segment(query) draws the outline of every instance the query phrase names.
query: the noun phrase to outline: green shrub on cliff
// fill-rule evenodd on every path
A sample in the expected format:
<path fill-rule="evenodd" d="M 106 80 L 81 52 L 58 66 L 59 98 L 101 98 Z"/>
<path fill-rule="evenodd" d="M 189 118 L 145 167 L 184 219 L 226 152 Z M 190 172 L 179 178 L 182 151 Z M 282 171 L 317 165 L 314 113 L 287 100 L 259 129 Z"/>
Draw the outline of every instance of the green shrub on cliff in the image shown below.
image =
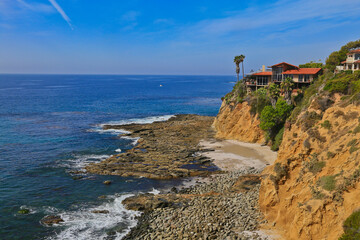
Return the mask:
<path fill-rule="evenodd" d="M 320 178 L 317 183 L 324 189 L 328 191 L 332 191 L 335 190 L 336 185 L 336 181 L 335 176 L 324 176 Z"/>
<path fill-rule="evenodd" d="M 343 72 L 328 80 L 324 88 L 324 90 L 328 91 L 331 93 L 339 93 L 352 95 L 360 92 L 360 71 L 356 71 L 353 73 L 349 74 L 345 72 Z"/>
<path fill-rule="evenodd" d="M 322 124 L 321 122 L 321 126 L 326 129 L 331 129 L 331 125 L 332 126 L 329 120 L 325 120 Z"/>
<path fill-rule="evenodd" d="M 279 150 L 279 148 L 282 142 L 284 132 L 285 128 L 283 127 L 284 128 L 280 129 L 280 131 L 276 134 L 273 145 L 271 146 L 271 150 L 275 151 Z"/>
<path fill-rule="evenodd" d="M 251 108 L 250 110 L 251 114 L 255 115 L 256 114 L 260 114 L 264 108 L 265 106 L 270 105 L 270 101 L 268 97 L 267 96 L 267 92 L 265 88 L 261 88 L 259 89 L 253 93 L 252 94 L 249 100 L 249 104 Z"/>
<path fill-rule="evenodd" d="M 225 95 L 226 96 L 221 99 L 224 101 L 228 104 L 231 102 L 239 103 L 243 102 L 244 98 L 246 97 L 247 93 L 246 87 L 243 81 L 239 81 L 234 85 L 233 90 L 229 93 Z"/>
<path fill-rule="evenodd" d="M 310 86 L 304 89 L 303 90 L 302 98 L 301 100 L 297 99 L 296 104 L 296 106 L 292 112 L 290 117 L 289 119 L 291 123 L 295 123 L 300 113 L 310 105 L 311 101 L 318 92 L 321 85 L 326 77 L 325 75 L 324 75 L 319 78 L 315 80 L 314 81 Z M 299 99 L 301 96 L 300 94 Z"/>
<path fill-rule="evenodd" d="M 279 98 L 274 109 L 272 106 L 266 106 L 262 111 L 260 117 L 260 128 L 266 132 L 268 137 L 272 140 L 274 140 L 275 136 L 284 125 L 285 122 L 287 118 L 290 114 L 293 107 L 292 105 L 288 105 L 285 100 Z"/>
<path fill-rule="evenodd" d="M 353 212 L 345 221 L 343 225 L 344 233 L 339 239 L 340 240 L 356 240 L 360 239 L 360 210 Z"/>

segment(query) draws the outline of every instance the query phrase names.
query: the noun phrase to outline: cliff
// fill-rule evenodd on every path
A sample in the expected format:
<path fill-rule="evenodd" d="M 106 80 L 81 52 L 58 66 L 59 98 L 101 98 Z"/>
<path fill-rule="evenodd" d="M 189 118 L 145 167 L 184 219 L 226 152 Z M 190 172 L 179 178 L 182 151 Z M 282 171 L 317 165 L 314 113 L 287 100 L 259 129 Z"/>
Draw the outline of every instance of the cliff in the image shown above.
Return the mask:
<path fill-rule="evenodd" d="M 284 132 L 275 163 L 264 170 L 262 174 L 262 181 L 259 196 L 260 207 L 268 222 L 284 239 L 339 239 L 344 232 L 343 224 L 348 217 L 360 208 L 360 182 L 360 72 L 353 74 L 345 73 L 335 77 L 331 74 L 323 76 L 308 88 L 284 125 Z M 234 139 L 247 142 L 264 142 L 264 133 L 259 127 L 260 121 L 258 116 L 250 113 L 251 108 L 247 101 L 237 101 L 236 90 L 226 96 L 213 125 L 217 131 L 217 138 Z M 250 100 L 253 95 L 241 97 Z M 357 225 L 355 229 L 360 229 Z"/>
<path fill-rule="evenodd" d="M 285 239 L 338 239 L 343 233 L 343 224 L 345 220 L 351 213 L 359 208 L 360 186 L 358 182 L 360 161 L 358 148 L 360 133 L 359 117 L 360 113 L 360 106 L 344 103 L 338 95 L 325 101 L 325 97 L 318 96 L 314 99 L 308 109 L 300 114 L 295 123 L 288 127 L 285 131 L 275 164 L 267 168 L 263 173 L 263 179 L 260 192 L 260 206 L 268 221 L 276 227 L 283 235 Z M 322 103 L 330 100 L 335 103 L 325 110 L 321 108 Z"/>
<path fill-rule="evenodd" d="M 257 115 L 253 116 L 250 112 L 250 107 L 246 101 L 242 103 L 237 104 L 233 102 L 227 104 L 224 100 L 218 114 L 212 126 L 216 129 L 216 137 L 222 139 L 232 139 L 246 142 L 257 143 L 264 143 L 265 139 L 263 131 L 259 127 L 260 122 Z"/>

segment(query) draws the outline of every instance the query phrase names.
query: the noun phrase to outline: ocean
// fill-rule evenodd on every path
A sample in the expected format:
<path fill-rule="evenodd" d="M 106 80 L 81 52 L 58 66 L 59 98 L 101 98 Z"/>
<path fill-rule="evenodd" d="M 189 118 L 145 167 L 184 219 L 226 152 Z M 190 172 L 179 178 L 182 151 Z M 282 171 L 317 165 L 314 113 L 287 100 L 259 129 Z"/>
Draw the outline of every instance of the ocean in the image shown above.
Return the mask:
<path fill-rule="evenodd" d="M 101 129 L 102 124 L 150 123 L 159 120 L 165 120 L 176 114 L 195 114 L 215 116 L 221 104 L 220 98 L 230 91 L 236 80 L 236 76 L 197 76 L 79 75 L 10 75 L 0 74 L 0 239 L 121 239 L 136 222 L 135 217 L 140 213 L 124 209 L 120 201 L 138 192 L 154 192 L 182 183 L 178 181 L 157 181 L 144 178 L 128 178 L 92 175 L 84 173 L 82 179 L 74 180 L 72 171 L 81 171 L 86 164 L 103 160 L 112 155 L 131 148 L 136 144 L 136 140 L 119 137 L 117 131 L 105 131 Z M 66 223 L 51 227 L 42 226 L 39 221 L 46 215 L 60 215 Z M 108 210 L 109 214 L 95 214 L 92 210 Z M 29 209 L 31 213 L 23 215 L 17 212 L 22 209 Z M 114 183 L 108 186 L 101 183 L 106 180 L 110 180 Z"/>

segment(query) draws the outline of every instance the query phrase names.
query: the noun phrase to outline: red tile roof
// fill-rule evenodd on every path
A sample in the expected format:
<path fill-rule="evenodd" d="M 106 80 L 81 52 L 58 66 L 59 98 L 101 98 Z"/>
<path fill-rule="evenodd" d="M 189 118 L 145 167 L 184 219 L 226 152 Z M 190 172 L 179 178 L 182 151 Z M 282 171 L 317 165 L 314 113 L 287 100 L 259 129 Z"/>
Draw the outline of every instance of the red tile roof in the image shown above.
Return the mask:
<path fill-rule="evenodd" d="M 360 53 L 360 49 L 353 49 L 355 50 L 351 50 L 348 54 L 353 53 Z"/>
<path fill-rule="evenodd" d="M 298 68 L 300 67 L 284 62 L 280 63 L 270 66 L 273 67 L 285 64 L 286 65 L 292 66 L 293 67 Z"/>
<path fill-rule="evenodd" d="M 272 72 L 260 72 L 252 74 L 254 76 L 271 76 L 272 74 Z"/>
<path fill-rule="evenodd" d="M 356 61 L 353 63 L 360 63 L 360 60 Z"/>
<path fill-rule="evenodd" d="M 342 61 L 341 64 L 347 63 L 346 62 L 346 61 Z"/>
<path fill-rule="evenodd" d="M 285 74 L 292 74 L 296 75 L 301 74 L 306 74 L 304 75 L 309 74 L 316 74 L 322 70 L 321 68 L 298 68 L 300 69 L 292 70 L 288 70 L 282 73 Z"/>

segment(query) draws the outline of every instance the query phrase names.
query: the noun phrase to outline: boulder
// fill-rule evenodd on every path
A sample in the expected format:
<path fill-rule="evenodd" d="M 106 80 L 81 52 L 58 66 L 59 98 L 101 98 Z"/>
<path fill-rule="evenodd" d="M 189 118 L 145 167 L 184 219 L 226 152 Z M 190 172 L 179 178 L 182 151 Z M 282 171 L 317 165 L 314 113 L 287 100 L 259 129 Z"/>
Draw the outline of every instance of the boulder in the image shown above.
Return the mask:
<path fill-rule="evenodd" d="M 107 180 L 103 182 L 103 184 L 108 185 L 109 185 L 113 182 L 109 180 Z"/>
<path fill-rule="evenodd" d="M 107 210 L 93 210 L 92 213 L 101 214 L 107 214 L 110 212 Z"/>
<path fill-rule="evenodd" d="M 48 226 L 51 226 L 55 224 L 59 224 L 60 222 L 64 222 L 64 221 L 60 216 L 48 215 L 50 216 L 45 216 L 44 218 L 40 220 L 41 223 Z"/>

